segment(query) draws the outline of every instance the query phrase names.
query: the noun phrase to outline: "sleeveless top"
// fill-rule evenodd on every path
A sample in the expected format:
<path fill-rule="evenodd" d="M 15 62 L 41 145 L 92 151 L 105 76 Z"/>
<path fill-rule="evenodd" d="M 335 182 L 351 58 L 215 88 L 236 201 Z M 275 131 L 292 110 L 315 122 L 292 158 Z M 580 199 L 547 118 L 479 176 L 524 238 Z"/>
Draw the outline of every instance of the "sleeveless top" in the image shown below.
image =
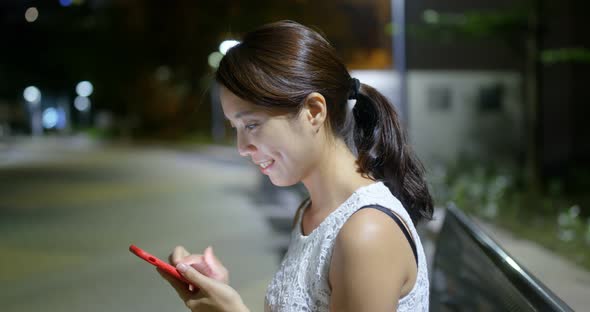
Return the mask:
<path fill-rule="evenodd" d="M 329 311 L 329 307 L 331 292 L 328 282 L 329 268 L 335 239 L 339 231 L 350 216 L 363 206 L 376 204 L 388 208 L 403 220 L 410 232 L 416 247 L 418 262 L 416 282 L 410 292 L 398 301 L 397 311 L 428 311 L 429 303 L 429 284 L 425 254 L 419 237 L 409 215 L 397 198 L 393 196 L 382 180 L 372 184 L 361 187 L 354 192 L 349 198 L 323 220 L 320 225 L 307 236 L 303 235 L 301 231 L 301 221 L 303 213 L 299 212 L 290 238 L 289 247 L 277 271 L 267 289 L 265 300 L 265 311 L 276 312 Z M 304 210 L 309 201 L 309 197 L 303 204 Z"/>

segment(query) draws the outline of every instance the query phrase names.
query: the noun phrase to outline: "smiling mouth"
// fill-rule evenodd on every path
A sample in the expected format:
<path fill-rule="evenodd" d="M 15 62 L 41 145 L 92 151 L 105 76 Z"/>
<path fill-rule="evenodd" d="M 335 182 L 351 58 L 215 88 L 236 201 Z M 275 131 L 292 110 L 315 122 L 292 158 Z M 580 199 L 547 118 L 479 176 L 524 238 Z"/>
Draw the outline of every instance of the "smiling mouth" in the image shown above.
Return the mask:
<path fill-rule="evenodd" d="M 258 164 L 262 169 L 264 169 L 268 167 L 274 163 L 274 160 L 271 160 Z"/>

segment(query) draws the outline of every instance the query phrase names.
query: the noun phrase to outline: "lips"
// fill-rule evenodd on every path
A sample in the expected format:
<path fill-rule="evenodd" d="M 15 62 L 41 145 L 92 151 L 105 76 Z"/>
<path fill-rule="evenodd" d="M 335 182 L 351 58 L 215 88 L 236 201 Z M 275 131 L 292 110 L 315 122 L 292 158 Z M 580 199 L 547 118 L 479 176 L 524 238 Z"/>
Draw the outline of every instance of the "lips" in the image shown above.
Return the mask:
<path fill-rule="evenodd" d="M 263 169 L 267 168 L 268 167 L 274 163 L 274 160 L 272 159 L 270 160 L 265 161 L 261 162 L 258 162 L 257 165 Z"/>

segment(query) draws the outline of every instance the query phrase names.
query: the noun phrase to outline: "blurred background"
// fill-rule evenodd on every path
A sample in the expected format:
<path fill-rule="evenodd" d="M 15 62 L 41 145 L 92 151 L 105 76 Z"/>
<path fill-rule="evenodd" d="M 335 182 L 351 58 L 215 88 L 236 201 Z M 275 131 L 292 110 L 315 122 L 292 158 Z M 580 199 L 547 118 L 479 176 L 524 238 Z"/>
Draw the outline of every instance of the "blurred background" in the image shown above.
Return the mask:
<path fill-rule="evenodd" d="M 590 5 L 582 1 L 506 0 L 405 1 L 401 0 L 241 0 L 197 1 L 86 0 L 2 0 L 0 10 L 0 311 L 102 311 L 106 310 L 181 311 L 184 306 L 153 269 L 126 250 L 133 243 L 164 259 L 176 244 L 198 253 L 211 244 L 231 273 L 231 282 L 254 312 L 262 309 L 264 292 L 285 250 L 293 214 L 306 192 L 301 185 L 277 189 L 246 160 L 238 157 L 233 133 L 223 118 L 213 74 L 225 52 L 246 32 L 262 24 L 288 18 L 320 30 L 330 40 L 355 77 L 388 95 L 399 111 L 413 147 L 426 166 L 437 208 L 435 221 L 420 226 L 428 253 L 434 258 L 438 232 L 444 221 L 446 207 L 451 203 L 469 215 L 472 221 L 574 310 L 590 305 L 590 192 L 590 111 L 586 90 L 590 75 L 590 44 L 585 17 Z"/>

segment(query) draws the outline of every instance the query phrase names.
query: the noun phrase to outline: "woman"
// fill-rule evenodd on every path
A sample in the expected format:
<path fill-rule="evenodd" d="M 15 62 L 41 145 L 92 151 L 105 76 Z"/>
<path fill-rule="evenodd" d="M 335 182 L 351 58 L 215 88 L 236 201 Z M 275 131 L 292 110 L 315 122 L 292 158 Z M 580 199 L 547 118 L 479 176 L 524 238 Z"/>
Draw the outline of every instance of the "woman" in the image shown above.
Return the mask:
<path fill-rule="evenodd" d="M 292 21 L 282 21 L 263 26 L 245 36 L 241 44 L 229 50 L 221 62 L 215 78 L 221 86 L 221 102 L 225 116 L 236 130 L 238 150 L 241 155 L 249 158 L 276 186 L 290 186 L 301 181 L 311 196 L 301 204 L 296 215 L 289 248 L 278 271 L 269 286 L 265 297 L 266 311 L 428 311 L 428 285 L 426 261 L 414 224 L 432 215 L 432 200 L 423 177 L 423 169 L 407 144 L 394 107 L 375 89 L 352 78 L 330 44 L 317 32 Z M 169 259 L 185 277 L 201 288 L 201 292 L 192 292 L 166 274 L 161 273 L 175 288 L 191 311 L 248 311 L 236 291 L 227 285 L 227 271 L 208 247 L 202 255 L 190 255 L 183 247 L 177 247 Z M 353 108 L 349 109 L 348 100 L 356 101 Z"/>

